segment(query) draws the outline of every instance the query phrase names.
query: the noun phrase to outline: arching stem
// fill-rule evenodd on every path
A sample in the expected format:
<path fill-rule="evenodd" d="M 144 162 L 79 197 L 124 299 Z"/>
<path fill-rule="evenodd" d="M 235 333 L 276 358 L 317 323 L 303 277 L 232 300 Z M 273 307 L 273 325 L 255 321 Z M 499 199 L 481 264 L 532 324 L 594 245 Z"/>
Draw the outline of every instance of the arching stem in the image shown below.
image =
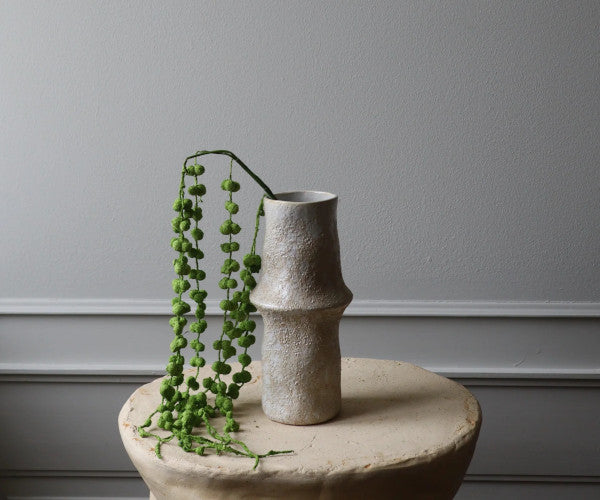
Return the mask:
<path fill-rule="evenodd" d="M 269 187 L 253 172 L 233 153 L 229 151 L 225 150 L 213 150 L 211 151 L 199 151 L 192 155 L 186 158 L 184 162 L 184 169 L 186 166 L 187 161 L 193 159 L 197 158 L 201 156 L 212 154 L 223 155 L 230 157 L 234 161 L 244 170 L 251 176 L 254 181 L 258 183 L 265 192 L 268 197 L 272 199 L 277 199 L 276 197 Z"/>

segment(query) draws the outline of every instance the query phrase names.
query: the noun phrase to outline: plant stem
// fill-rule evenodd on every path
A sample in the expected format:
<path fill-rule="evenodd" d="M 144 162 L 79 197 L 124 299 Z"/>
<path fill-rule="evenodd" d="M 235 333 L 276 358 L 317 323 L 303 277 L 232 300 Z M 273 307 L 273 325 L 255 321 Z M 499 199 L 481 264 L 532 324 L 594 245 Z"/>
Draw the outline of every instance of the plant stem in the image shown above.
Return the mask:
<path fill-rule="evenodd" d="M 188 160 L 194 159 L 204 155 L 213 154 L 224 155 L 229 157 L 233 160 L 244 170 L 253 178 L 253 180 L 259 184 L 265 192 L 269 198 L 276 200 L 277 198 L 268 186 L 253 172 L 233 153 L 229 151 L 225 150 L 214 150 L 210 151 L 199 151 L 195 154 L 190 156 L 185 159 L 184 164 L 184 168 Z"/>

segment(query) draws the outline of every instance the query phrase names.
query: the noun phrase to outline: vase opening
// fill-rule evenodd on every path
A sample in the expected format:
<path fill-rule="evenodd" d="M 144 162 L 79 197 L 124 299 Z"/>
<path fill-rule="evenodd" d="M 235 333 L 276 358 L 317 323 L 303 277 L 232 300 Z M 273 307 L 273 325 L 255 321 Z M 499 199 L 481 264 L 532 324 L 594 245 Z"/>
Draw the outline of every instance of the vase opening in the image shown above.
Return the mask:
<path fill-rule="evenodd" d="M 337 198 L 336 195 L 328 192 L 312 191 L 292 191 L 290 192 L 276 193 L 277 200 L 268 200 L 271 202 L 306 203 L 315 203 L 327 201 Z"/>

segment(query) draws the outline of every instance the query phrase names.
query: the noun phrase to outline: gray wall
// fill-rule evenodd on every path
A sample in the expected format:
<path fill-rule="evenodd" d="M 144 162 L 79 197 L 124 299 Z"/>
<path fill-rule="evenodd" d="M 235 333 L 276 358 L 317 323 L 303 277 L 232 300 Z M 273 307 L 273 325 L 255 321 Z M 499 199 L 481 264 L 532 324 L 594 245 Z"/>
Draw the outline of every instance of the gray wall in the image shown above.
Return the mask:
<path fill-rule="evenodd" d="M 600 232 L 600 90 L 599 2 L 284 2 L 0 1 L 0 401 L 0 419 L 5 429 L 0 465 L 0 490 L 10 497 L 143 497 L 146 492 L 121 448 L 115 426 L 116 412 L 134 387 L 162 372 L 170 334 L 165 325 L 171 291 L 170 204 L 177 195 L 178 173 L 184 156 L 203 148 L 231 148 L 277 191 L 313 189 L 337 192 L 344 277 L 356 297 L 341 325 L 343 355 L 408 360 L 452 377 L 469 386 L 482 403 L 485 421 L 479 445 L 460 498 L 593 498 L 600 490 Z M 213 221 L 212 239 L 223 216 L 217 185 L 226 173 L 227 162 L 208 160 L 206 220 Z M 239 201 L 249 214 L 241 218 L 248 242 L 259 189 L 243 176 Z M 211 314 L 216 314 L 217 272 L 208 277 Z M 221 257 L 217 251 L 207 254 L 207 270 L 218 268 Z"/>

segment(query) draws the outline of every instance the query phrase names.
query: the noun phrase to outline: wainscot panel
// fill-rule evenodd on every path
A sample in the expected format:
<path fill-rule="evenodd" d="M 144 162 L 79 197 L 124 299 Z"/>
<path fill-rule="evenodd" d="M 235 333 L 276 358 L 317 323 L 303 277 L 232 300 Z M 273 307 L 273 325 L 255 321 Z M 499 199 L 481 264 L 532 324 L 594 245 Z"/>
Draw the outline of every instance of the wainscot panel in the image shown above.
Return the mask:
<path fill-rule="evenodd" d="M 404 360 L 435 370 L 466 385 L 478 397 L 483 411 L 483 425 L 477 449 L 465 483 L 457 498 L 596 498 L 600 488 L 600 319 L 583 307 L 570 318 L 563 304 L 559 314 L 519 316 L 519 307 L 510 312 L 496 305 L 475 318 L 469 308 L 463 308 L 465 315 L 451 314 L 441 309 L 439 317 L 424 305 L 410 310 L 428 311 L 424 316 L 359 314 L 343 318 L 340 337 L 343 355 Z M 5 430 L 0 464 L 0 492 L 10 498 L 144 498 L 146 490 L 121 446 L 115 419 L 124 401 L 139 385 L 162 374 L 171 334 L 164 315 L 97 314 L 69 313 L 57 314 L 4 314 L 0 318 L 0 419 Z M 215 319 L 206 336 L 215 337 L 219 324 Z"/>

